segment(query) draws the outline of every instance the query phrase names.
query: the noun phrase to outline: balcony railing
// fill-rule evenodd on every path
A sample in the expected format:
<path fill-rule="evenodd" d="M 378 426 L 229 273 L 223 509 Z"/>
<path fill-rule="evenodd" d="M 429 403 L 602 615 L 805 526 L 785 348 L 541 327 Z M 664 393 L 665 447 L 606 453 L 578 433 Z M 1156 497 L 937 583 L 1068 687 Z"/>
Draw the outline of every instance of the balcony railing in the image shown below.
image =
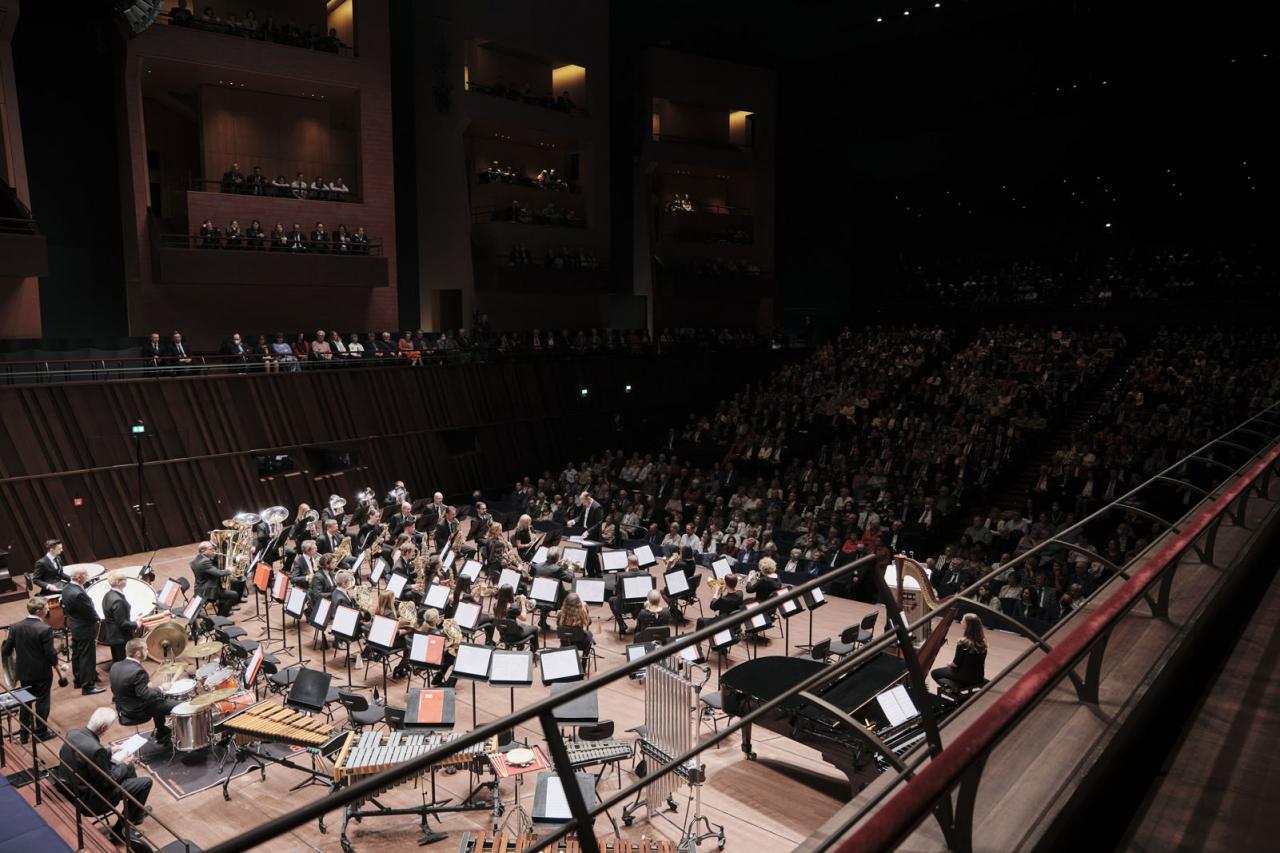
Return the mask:
<path fill-rule="evenodd" d="M 214 251 L 265 251 L 284 254 L 294 252 L 312 254 L 331 254 L 337 257 L 347 256 L 354 257 L 379 256 L 383 255 L 383 243 L 379 240 L 371 240 L 367 243 L 351 244 L 345 250 L 339 250 L 330 233 L 330 241 L 315 241 L 308 238 L 295 245 L 282 246 L 272 243 L 270 233 L 252 239 L 242 236 L 239 243 L 228 242 L 229 238 L 224 234 L 220 236 L 204 236 L 196 234 L 163 234 L 158 237 L 160 249 L 200 249 Z"/>
<path fill-rule="evenodd" d="M 274 184 L 272 179 L 268 178 L 262 193 L 253 193 L 245 184 L 243 189 L 226 189 L 221 178 L 192 177 L 187 184 L 187 189 L 192 191 L 244 196 L 251 198 L 261 198 L 343 202 L 360 202 L 356 192 L 350 186 L 344 191 L 322 190 L 311 191 L 309 183 L 303 196 L 296 194 L 291 184 L 281 185 Z"/>
<path fill-rule="evenodd" d="M 653 142 L 678 144 L 725 150 L 742 151 L 751 150 L 753 146 L 749 144 L 737 144 L 726 141 L 661 133 L 652 133 Z"/>
<path fill-rule="evenodd" d="M 35 221 L 31 219 L 6 218 L 0 217 L 0 233 L 22 235 L 34 235 L 38 233 Z"/>
<path fill-rule="evenodd" d="M 330 36 L 274 23 L 265 19 L 252 23 L 240 19 L 233 24 L 225 20 L 206 21 L 197 15 L 177 17 L 172 12 L 157 17 L 156 22 L 189 30 L 250 40 L 348 57 L 356 56 L 353 48 Z"/>
<path fill-rule="evenodd" d="M 466 91 L 521 103 L 575 116 L 590 118 L 590 112 L 585 108 L 572 102 L 549 94 L 537 95 L 525 90 L 499 82 L 485 83 L 469 80 L 467 84 Z"/>

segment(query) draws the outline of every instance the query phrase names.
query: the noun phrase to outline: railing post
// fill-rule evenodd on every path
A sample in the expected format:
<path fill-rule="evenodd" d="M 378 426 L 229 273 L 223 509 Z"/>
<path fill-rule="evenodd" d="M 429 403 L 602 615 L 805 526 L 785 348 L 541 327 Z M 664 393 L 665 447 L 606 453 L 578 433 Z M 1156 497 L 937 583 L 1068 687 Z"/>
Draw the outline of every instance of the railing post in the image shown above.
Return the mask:
<path fill-rule="evenodd" d="M 970 853 L 973 849 L 973 821 L 977 790 L 987 758 L 985 755 L 978 758 L 965 772 L 961 778 L 953 802 L 950 795 L 934 809 L 934 815 L 939 824 L 947 844 L 947 849 L 953 853 Z"/>
<path fill-rule="evenodd" d="M 36 805 L 42 805 L 42 792 L 40 784 L 40 772 L 38 754 L 39 739 L 36 735 L 36 728 L 35 721 L 38 717 L 32 702 L 30 740 L 32 749 L 31 762 L 32 760 L 31 770 L 34 787 Z"/>
<path fill-rule="evenodd" d="M 1106 647 L 1112 630 L 1108 629 L 1097 638 L 1090 651 L 1087 659 L 1085 676 L 1081 682 L 1075 682 L 1077 694 L 1080 701 L 1089 704 L 1098 704 L 1099 698 L 1099 685 L 1102 662 L 1105 654 Z"/>
<path fill-rule="evenodd" d="M 571 811 L 575 820 L 579 849 L 587 853 L 599 853 L 599 848 L 594 832 L 594 823 L 577 782 L 577 777 L 571 765 L 565 745 L 552 711 L 548 710 L 539 715 L 539 719 L 545 739 L 551 752 L 552 763 L 559 777 Z"/>

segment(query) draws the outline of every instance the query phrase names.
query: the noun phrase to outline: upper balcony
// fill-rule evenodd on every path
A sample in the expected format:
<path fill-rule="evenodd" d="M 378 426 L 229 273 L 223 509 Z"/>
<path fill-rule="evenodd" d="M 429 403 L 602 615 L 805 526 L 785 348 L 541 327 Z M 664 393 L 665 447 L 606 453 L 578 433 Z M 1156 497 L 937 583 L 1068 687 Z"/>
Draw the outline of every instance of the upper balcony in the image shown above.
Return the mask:
<path fill-rule="evenodd" d="M 43 276 L 48 273 L 48 263 L 46 239 L 39 231 L 30 212 L 6 183 L 0 179 L 0 278 L 19 278 Z"/>
<path fill-rule="evenodd" d="M 588 68 L 571 61 L 537 54 L 484 39 L 469 39 L 465 45 L 464 86 L 467 91 L 484 97 L 501 99 L 578 118 L 589 118 Z"/>
<path fill-rule="evenodd" d="M 165 0 L 165 11 L 156 19 L 156 23 L 221 37 L 238 39 L 347 57 L 355 57 L 355 0 L 269 0 L 270 6 L 266 8 L 247 9 L 239 16 L 223 5 L 207 5 L 199 0 Z"/>

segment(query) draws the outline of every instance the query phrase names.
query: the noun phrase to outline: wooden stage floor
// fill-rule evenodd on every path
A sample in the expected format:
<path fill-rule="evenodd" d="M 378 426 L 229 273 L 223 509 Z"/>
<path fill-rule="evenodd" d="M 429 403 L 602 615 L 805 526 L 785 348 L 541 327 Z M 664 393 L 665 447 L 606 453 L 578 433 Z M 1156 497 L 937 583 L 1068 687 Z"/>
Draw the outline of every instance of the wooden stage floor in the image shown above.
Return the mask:
<path fill-rule="evenodd" d="M 758 761 L 749 763 L 741 753 L 737 735 L 703 754 L 709 777 L 702 794 L 703 811 L 712 821 L 725 824 L 728 851 L 790 849 L 844 804 L 832 794 L 840 790 L 845 778 L 813 750 L 759 728 L 754 738 Z M 303 777 L 297 771 L 269 764 L 264 782 L 256 771 L 231 782 L 231 801 L 225 802 L 217 788 L 177 801 L 157 784 L 148 802 L 156 816 L 204 848 L 327 793 L 320 785 L 288 792 Z M 416 849 L 419 836 L 416 816 L 371 819 L 349 825 L 349 837 L 356 851 Z M 619 737 L 644 720 L 643 685 L 625 678 L 603 689 L 599 697 L 601 719 L 613 719 Z M 61 732 L 83 725 L 94 708 L 110 702 L 110 692 L 91 696 L 54 685 L 51 720 Z M 340 812 L 329 814 L 326 835 L 312 823 L 257 849 L 277 851 L 339 851 Z M 831 637 L 872 610 L 871 605 L 833 597 L 813 614 L 813 638 Z M 613 631 L 606 608 L 593 608 L 595 636 L 603 670 L 624 662 L 626 642 Z M 157 574 L 156 589 L 167 577 L 192 577 L 188 565 L 195 553 L 194 546 L 162 549 L 151 563 Z M 433 827 L 451 835 L 433 849 L 455 851 L 461 831 L 486 829 L 488 812 L 450 814 Z M 990 632 L 987 672 L 998 672 L 1026 646 L 1021 637 L 1003 632 Z M 510 691 L 480 684 L 477 694 L 477 717 L 483 724 L 510 712 Z M 619 826 L 624 837 L 673 837 L 672 828 L 660 819 L 650 825 L 642 808 L 631 828 Z M 421 790 L 407 783 L 378 798 L 386 806 L 421 805 Z M 437 776 L 441 797 L 466 797 L 467 773 Z M 472 718 L 471 690 L 462 682 L 457 693 L 457 731 L 464 731 Z M 262 622 L 244 620 L 254 612 L 252 599 L 232 616 L 256 639 L 262 630 Z M 24 601 L 0 604 L 0 624 L 8 624 L 25 616 Z M 381 666 L 369 668 L 367 681 L 362 668 L 353 670 L 354 683 L 372 688 L 382 684 Z M 807 640 L 808 614 L 793 619 L 790 651 Z M 547 688 L 539 686 L 515 691 L 517 709 L 545 695 Z M 101 561 L 108 569 L 142 563 L 148 555 L 134 555 Z M 152 820 L 142 826 L 151 840 L 166 844 L 170 837 Z M 520 727 L 516 738 L 543 743 L 537 724 Z M 759 648 L 759 654 L 784 654 L 783 640 L 775 638 Z M 390 682 L 392 704 L 403 704 L 405 681 Z M 110 658 L 107 647 L 97 647 L 104 687 Z M 746 649 L 735 645 L 725 668 L 746 661 Z M 601 782 L 602 795 L 616 790 L 616 776 L 609 772 Z M 533 785 L 522 786 L 522 804 L 532 809 Z M 132 728 L 119 726 L 107 735 L 112 740 L 132 734 Z M 596 822 L 596 835 L 612 833 L 603 816 Z M 501 792 L 509 807 L 515 791 L 505 782 Z M 718 689 L 714 665 L 705 692 Z M 293 655 L 280 655 L 282 667 L 296 660 Z M 938 660 L 947 663 L 951 653 L 945 647 Z M 334 717 L 341 726 L 345 713 L 339 707 Z M 340 655 L 330 671 L 337 672 L 344 660 Z M 959 625 L 952 626 L 952 642 L 959 634 Z M 623 782 L 633 781 L 624 767 Z M 310 628 L 302 634 L 309 646 Z"/>

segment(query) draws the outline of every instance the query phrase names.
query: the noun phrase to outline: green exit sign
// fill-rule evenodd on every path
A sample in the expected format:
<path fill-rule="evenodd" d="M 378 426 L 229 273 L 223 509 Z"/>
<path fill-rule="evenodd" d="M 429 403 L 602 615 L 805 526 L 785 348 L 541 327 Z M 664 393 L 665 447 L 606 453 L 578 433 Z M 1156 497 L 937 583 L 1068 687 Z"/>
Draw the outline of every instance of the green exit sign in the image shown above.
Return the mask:
<path fill-rule="evenodd" d="M 138 424 L 132 425 L 131 430 L 132 434 L 140 435 L 145 433 L 145 425 L 140 423 Z"/>

